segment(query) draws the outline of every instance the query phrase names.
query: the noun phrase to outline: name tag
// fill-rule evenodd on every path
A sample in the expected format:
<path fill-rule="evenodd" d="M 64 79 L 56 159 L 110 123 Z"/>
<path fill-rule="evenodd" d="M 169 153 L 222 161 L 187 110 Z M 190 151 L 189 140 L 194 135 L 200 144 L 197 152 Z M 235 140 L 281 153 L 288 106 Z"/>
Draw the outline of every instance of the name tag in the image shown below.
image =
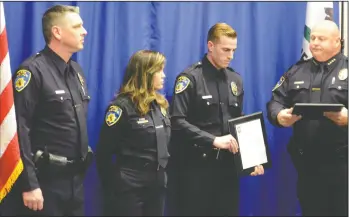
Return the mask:
<path fill-rule="evenodd" d="M 65 92 L 64 90 L 56 90 L 55 92 L 57 95 L 62 94 L 66 93 Z"/>
<path fill-rule="evenodd" d="M 212 95 L 205 95 L 207 96 L 202 96 L 202 99 L 207 99 L 212 98 Z"/>
<path fill-rule="evenodd" d="M 304 84 L 304 81 L 295 81 L 294 84 Z"/>
<path fill-rule="evenodd" d="M 139 124 L 148 123 L 149 121 L 148 120 L 144 118 L 140 118 L 137 122 Z"/>
<path fill-rule="evenodd" d="M 320 91 L 322 89 L 320 88 L 312 88 L 312 91 Z"/>
<path fill-rule="evenodd" d="M 160 126 L 155 126 L 156 129 L 163 128 L 163 125 L 158 125 Z"/>

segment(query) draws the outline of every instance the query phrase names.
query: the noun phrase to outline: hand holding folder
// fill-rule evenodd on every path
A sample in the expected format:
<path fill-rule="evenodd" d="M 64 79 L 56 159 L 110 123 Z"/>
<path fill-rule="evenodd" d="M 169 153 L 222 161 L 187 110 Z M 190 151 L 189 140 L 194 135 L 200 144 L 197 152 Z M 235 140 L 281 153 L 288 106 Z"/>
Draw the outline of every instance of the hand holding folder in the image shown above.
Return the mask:
<path fill-rule="evenodd" d="M 343 107 L 342 108 L 340 112 L 324 112 L 324 116 L 331 120 L 335 123 L 340 126 L 344 126 L 348 125 L 348 112 L 347 108 Z"/>
<path fill-rule="evenodd" d="M 301 115 L 303 119 L 307 119 L 316 120 L 320 119 L 325 117 L 324 116 L 325 112 L 340 112 L 344 106 L 343 104 L 334 104 L 316 103 L 296 103 L 293 108 L 292 114 L 297 115 Z"/>
<path fill-rule="evenodd" d="M 301 115 L 297 115 L 293 114 L 293 109 L 295 108 L 290 108 L 288 109 L 284 109 L 279 112 L 277 116 L 278 123 L 283 126 L 285 127 L 289 127 L 293 125 L 296 122 L 302 118 L 302 116 Z"/>

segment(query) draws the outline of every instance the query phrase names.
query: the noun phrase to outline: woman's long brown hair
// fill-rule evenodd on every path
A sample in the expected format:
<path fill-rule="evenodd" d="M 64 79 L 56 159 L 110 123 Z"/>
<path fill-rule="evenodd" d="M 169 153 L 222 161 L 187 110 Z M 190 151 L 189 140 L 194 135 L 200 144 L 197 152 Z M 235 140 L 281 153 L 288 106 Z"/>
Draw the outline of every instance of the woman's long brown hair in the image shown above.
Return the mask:
<path fill-rule="evenodd" d="M 167 109 L 169 105 L 168 102 L 164 96 L 156 91 L 153 86 L 153 74 L 162 71 L 165 65 L 166 59 L 164 55 L 158 52 L 149 50 L 140 50 L 133 55 L 130 59 L 125 73 L 122 86 L 120 89 L 119 94 L 128 95 L 136 106 L 139 112 L 142 116 L 148 113 L 150 109 L 150 103 L 155 100 L 162 108 Z"/>

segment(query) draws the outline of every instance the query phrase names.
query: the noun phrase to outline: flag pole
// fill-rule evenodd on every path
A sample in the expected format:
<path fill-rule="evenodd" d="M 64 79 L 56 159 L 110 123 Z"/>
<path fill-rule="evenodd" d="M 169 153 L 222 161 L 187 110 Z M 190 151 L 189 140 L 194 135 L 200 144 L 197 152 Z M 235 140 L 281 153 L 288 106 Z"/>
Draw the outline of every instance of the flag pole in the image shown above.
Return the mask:
<path fill-rule="evenodd" d="M 340 2 L 341 6 L 341 13 L 340 22 L 341 38 L 341 53 L 344 53 L 344 2 L 342 1 Z"/>

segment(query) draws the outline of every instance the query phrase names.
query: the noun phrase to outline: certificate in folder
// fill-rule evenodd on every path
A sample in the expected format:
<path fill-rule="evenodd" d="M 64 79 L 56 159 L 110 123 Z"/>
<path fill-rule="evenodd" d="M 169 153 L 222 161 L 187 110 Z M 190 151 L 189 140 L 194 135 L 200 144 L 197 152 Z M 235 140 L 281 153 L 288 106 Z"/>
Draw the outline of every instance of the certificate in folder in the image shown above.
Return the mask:
<path fill-rule="evenodd" d="M 237 140 L 239 147 L 239 152 L 234 155 L 234 161 L 240 175 L 248 175 L 254 171 L 254 167 L 258 165 L 263 165 L 264 169 L 271 168 L 271 161 L 269 147 L 267 142 L 267 138 L 263 115 L 262 111 L 252 114 L 232 119 L 228 121 L 229 130 L 232 136 Z"/>
<path fill-rule="evenodd" d="M 345 106 L 342 104 L 333 104 L 315 103 L 296 103 L 294 106 L 292 114 L 298 115 L 302 115 L 303 118 L 308 119 L 318 119 L 323 118 L 324 115 L 322 114 L 325 112 L 339 112 Z"/>

